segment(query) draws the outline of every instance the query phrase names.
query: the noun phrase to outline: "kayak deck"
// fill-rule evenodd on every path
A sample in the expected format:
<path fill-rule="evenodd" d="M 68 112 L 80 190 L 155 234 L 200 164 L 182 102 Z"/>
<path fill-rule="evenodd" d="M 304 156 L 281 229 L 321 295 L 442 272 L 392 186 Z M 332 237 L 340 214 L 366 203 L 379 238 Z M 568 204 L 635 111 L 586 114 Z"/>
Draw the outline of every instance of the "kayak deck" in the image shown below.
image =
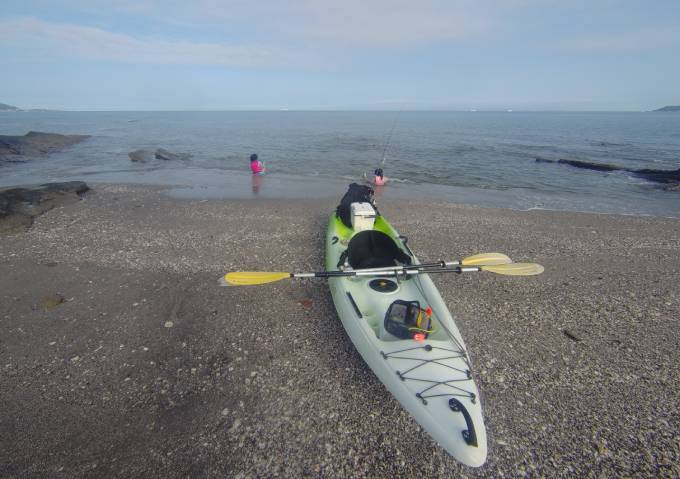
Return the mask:
<path fill-rule="evenodd" d="M 486 436 L 477 389 L 472 377 L 470 362 L 461 336 L 449 311 L 427 273 L 403 278 L 388 276 L 362 276 L 329 278 L 329 284 L 337 311 L 350 338 L 366 362 L 395 397 L 434 438 L 451 454 L 466 465 L 479 466 L 484 463 L 486 456 Z M 385 333 L 383 325 L 388 308 L 396 299 L 419 302 L 423 306 L 432 308 L 431 331 L 424 340 L 401 339 Z M 326 245 L 326 270 L 336 270 L 339 260 L 354 232 L 334 214 L 330 217 Z M 414 266 L 420 263 L 396 231 L 382 216 L 377 216 L 373 229 L 387 234 L 401 248 L 411 256 Z M 376 280 L 393 283 L 389 288 L 377 290 L 370 285 Z"/>

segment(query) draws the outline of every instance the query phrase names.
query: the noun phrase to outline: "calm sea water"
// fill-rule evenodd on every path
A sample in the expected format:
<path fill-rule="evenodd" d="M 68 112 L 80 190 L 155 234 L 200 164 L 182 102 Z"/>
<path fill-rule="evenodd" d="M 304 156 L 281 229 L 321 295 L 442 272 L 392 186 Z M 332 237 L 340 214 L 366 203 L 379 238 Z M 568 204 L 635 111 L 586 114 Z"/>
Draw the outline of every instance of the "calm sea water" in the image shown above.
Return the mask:
<path fill-rule="evenodd" d="M 91 134 L 92 138 L 67 151 L 40 160 L 0 166 L 0 186 L 80 178 L 88 182 L 129 182 L 178 186 L 173 195 L 199 197 L 287 196 L 292 197 L 339 196 L 350 181 L 360 181 L 384 160 L 384 171 L 392 180 L 382 193 L 386 197 L 407 197 L 461 202 L 488 206 L 680 216 L 680 192 L 661 191 L 656 185 L 621 172 L 603 173 L 554 164 L 536 163 L 534 158 L 588 160 L 634 168 L 680 169 L 680 114 L 664 113 L 556 112 L 279 112 L 48 112 L 0 113 L 0 134 L 24 134 L 30 130 L 74 134 Z M 193 155 L 189 161 L 132 163 L 126 154 L 135 149 L 160 148 Z M 253 182 L 248 170 L 248 156 L 255 151 L 266 164 L 270 174 Z"/>

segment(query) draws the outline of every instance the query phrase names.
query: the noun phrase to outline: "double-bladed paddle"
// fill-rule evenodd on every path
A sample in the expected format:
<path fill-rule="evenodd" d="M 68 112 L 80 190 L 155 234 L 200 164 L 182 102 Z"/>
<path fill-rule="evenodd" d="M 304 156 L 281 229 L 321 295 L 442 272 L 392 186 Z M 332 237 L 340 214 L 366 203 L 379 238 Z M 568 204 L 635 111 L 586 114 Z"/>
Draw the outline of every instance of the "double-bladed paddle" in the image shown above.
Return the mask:
<path fill-rule="evenodd" d="M 410 266 L 399 266 L 380 268 L 362 269 L 347 271 L 327 271 L 308 273 L 271 272 L 259 272 L 253 271 L 231 272 L 220 278 L 220 284 L 224 286 L 241 286 L 266 284 L 289 278 L 321 278 L 359 276 L 399 276 L 423 274 L 442 272 L 453 272 L 460 273 L 478 271 L 486 271 L 503 275 L 524 276 L 541 274 L 544 269 L 541 265 L 533 263 L 512 263 L 510 258 L 500 253 L 484 253 L 464 258 L 463 260 L 447 262 L 443 261 Z"/>

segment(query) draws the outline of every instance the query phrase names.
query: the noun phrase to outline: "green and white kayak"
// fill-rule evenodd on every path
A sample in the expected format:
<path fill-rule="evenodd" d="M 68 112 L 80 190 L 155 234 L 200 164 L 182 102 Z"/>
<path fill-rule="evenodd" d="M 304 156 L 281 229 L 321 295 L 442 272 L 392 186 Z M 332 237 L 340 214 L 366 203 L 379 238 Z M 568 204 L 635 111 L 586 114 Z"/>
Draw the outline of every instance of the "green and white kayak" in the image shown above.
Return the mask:
<path fill-rule="evenodd" d="M 450 454 L 465 465 L 479 467 L 485 462 L 487 454 L 487 440 L 478 390 L 472 377 L 470 360 L 463 341 L 453 318 L 428 274 L 404 276 L 385 274 L 376 276 L 356 276 L 330 277 L 328 281 L 336 309 L 347 333 L 365 361 L 380 380 L 400 403 L 433 438 Z M 413 265 L 421 264 L 392 226 L 381 216 L 376 217 L 372 230 L 357 232 L 347 226 L 333 213 L 330 218 L 326 241 L 326 271 L 335 271 L 344 260 L 346 266 L 355 270 L 367 267 L 348 264 L 343 258 L 351 258 L 356 251 L 347 251 L 356 241 L 350 241 L 360 235 L 369 237 L 369 243 L 387 238 L 397 246 L 400 254 L 407 254 Z M 395 329 L 391 317 L 410 314 L 408 305 L 417 305 L 418 318 L 429 320 L 406 330 L 408 337 Z"/>

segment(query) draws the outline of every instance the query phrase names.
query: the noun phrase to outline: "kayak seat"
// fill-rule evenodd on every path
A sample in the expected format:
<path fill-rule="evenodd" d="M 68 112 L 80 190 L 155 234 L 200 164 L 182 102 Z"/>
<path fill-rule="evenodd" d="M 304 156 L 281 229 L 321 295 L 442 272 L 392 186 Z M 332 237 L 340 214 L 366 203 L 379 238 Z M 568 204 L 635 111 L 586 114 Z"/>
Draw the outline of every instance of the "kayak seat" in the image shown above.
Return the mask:
<path fill-rule="evenodd" d="M 399 265 L 399 264 L 410 265 L 412 260 L 410 256 L 403 251 L 390 236 L 380 231 L 372 230 L 366 230 L 360 232 L 353 236 L 348 245 L 347 252 L 347 260 L 353 269 L 376 268 Z"/>

